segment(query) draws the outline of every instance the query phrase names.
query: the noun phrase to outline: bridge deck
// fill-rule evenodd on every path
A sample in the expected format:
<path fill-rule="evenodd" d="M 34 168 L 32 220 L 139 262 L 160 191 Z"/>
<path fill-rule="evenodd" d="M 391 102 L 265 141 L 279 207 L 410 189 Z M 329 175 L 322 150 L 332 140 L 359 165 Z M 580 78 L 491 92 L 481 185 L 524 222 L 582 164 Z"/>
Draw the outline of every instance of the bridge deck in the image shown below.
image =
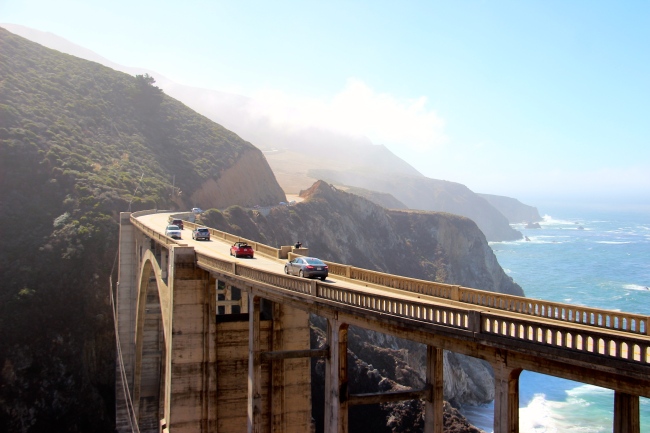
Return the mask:
<path fill-rule="evenodd" d="M 194 241 L 191 237 L 191 230 L 185 229 L 178 244 L 185 244 L 194 248 L 198 256 L 209 256 L 216 263 L 234 263 L 248 274 L 244 277 L 255 279 L 261 275 L 260 281 L 275 278 L 271 285 L 294 291 L 296 296 L 311 296 L 328 305 L 334 302 L 342 304 L 340 311 L 363 310 L 369 319 L 380 317 L 384 320 L 402 321 L 413 329 L 414 321 L 432 329 L 448 328 L 459 338 L 520 353 L 524 356 L 537 356 L 544 351 L 548 362 L 541 364 L 536 371 L 552 374 L 552 370 L 544 366 L 554 363 L 573 363 L 584 367 L 592 365 L 595 370 L 618 372 L 632 381 L 645 377 L 639 395 L 650 396 L 650 390 L 645 388 L 650 368 L 650 337 L 629 330 L 611 329 L 567 321 L 561 318 L 541 317 L 477 305 L 472 303 L 457 301 L 366 283 L 331 274 L 325 282 L 311 282 L 284 275 L 284 261 L 259 254 L 253 259 L 234 258 L 228 253 L 232 243 L 214 237 L 209 241 Z M 164 232 L 170 213 L 159 213 L 136 217 L 140 223 L 159 234 Z M 584 381 L 605 386 L 607 381 Z M 561 377 L 576 378 L 565 374 L 557 374 Z"/>

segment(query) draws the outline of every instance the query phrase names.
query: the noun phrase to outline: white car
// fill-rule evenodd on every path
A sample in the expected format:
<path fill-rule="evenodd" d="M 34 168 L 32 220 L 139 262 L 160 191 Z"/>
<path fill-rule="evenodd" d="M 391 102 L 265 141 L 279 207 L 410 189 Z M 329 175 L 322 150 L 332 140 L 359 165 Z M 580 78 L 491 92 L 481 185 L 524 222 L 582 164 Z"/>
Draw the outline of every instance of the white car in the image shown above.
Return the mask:
<path fill-rule="evenodd" d="M 165 231 L 165 235 L 174 239 L 182 239 L 181 234 L 182 232 L 180 228 L 176 225 L 168 225 Z"/>
<path fill-rule="evenodd" d="M 199 214 L 203 212 L 201 208 L 195 207 L 196 208 L 192 208 L 192 213 L 197 214 Z"/>

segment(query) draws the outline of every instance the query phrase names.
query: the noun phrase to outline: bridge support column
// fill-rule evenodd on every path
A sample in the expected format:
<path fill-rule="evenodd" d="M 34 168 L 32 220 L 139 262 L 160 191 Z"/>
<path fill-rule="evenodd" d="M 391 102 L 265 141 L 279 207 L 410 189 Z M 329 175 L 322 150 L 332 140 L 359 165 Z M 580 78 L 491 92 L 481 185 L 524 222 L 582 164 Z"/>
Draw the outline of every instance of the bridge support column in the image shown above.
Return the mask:
<path fill-rule="evenodd" d="M 348 376 L 347 359 L 348 325 L 341 323 L 337 320 L 328 319 L 328 342 L 330 346 L 330 358 L 326 361 L 325 384 L 325 412 L 324 429 L 325 433 L 347 433 L 348 429 Z"/>
<path fill-rule="evenodd" d="M 514 368 L 507 366 L 505 356 L 492 363 L 495 379 L 494 416 L 494 433 L 519 433 L 519 377 L 521 369 Z"/>
<path fill-rule="evenodd" d="M 130 222 L 130 212 L 121 212 L 120 218 L 118 279 L 115 296 L 115 308 L 117 312 L 119 351 L 117 351 L 116 368 L 116 431 L 121 432 L 131 431 L 131 426 L 135 419 L 127 400 L 127 395 L 132 395 L 135 363 L 135 347 L 134 334 L 136 315 L 138 266 L 141 258 L 137 247 L 137 240 L 138 233 Z"/>
<path fill-rule="evenodd" d="M 161 294 L 161 304 L 164 316 L 169 317 L 168 326 L 165 331 L 166 345 L 166 364 L 163 370 L 164 375 L 162 379 L 165 389 L 165 422 L 170 432 L 198 433 L 216 431 L 217 415 L 215 406 L 217 386 L 216 363 L 216 292 L 214 282 L 209 273 L 196 267 L 194 248 L 174 245 L 170 253 L 170 289 L 168 294 Z"/>
<path fill-rule="evenodd" d="M 425 404 L 425 420 L 424 433 L 443 433 L 443 350 L 432 346 L 427 346 L 427 358 L 426 385 L 431 388 L 431 394 Z"/>
<path fill-rule="evenodd" d="M 261 364 L 260 341 L 260 297 L 251 295 L 248 302 L 249 322 L 249 346 L 248 375 L 248 398 L 247 421 L 247 433 L 261 433 L 262 427 L 262 422 L 261 418 L 262 412 L 261 389 Z"/>
<path fill-rule="evenodd" d="M 640 397 L 616 391 L 614 398 L 614 412 L 613 433 L 640 433 L 639 399 Z"/>

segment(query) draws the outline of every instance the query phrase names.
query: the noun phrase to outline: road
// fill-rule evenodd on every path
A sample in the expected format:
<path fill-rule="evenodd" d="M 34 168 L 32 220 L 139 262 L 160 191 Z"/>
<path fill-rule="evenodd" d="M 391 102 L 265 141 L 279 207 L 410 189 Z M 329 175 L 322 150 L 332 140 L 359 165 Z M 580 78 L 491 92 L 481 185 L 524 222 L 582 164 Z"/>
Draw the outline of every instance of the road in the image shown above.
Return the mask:
<path fill-rule="evenodd" d="M 188 229 L 182 229 L 182 239 L 179 243 L 194 247 L 197 252 L 211 255 L 217 258 L 233 261 L 265 271 L 284 275 L 284 268 L 285 260 L 271 258 L 257 253 L 253 259 L 245 258 L 236 258 L 230 255 L 231 243 L 212 237 L 210 241 L 192 240 L 192 231 Z M 458 302 L 450 301 L 439 298 L 433 298 L 428 296 L 385 287 L 374 287 L 361 283 L 356 283 L 348 279 L 330 275 L 324 282 L 328 284 L 332 284 L 366 293 L 385 296 L 389 294 L 404 300 L 416 300 L 420 302 L 425 302 L 437 305 L 456 306 L 462 306 Z M 165 229 L 168 224 L 169 217 L 173 213 L 158 213 L 138 217 L 139 222 L 160 233 L 164 233 Z M 473 308 L 463 303 L 462 308 Z"/>

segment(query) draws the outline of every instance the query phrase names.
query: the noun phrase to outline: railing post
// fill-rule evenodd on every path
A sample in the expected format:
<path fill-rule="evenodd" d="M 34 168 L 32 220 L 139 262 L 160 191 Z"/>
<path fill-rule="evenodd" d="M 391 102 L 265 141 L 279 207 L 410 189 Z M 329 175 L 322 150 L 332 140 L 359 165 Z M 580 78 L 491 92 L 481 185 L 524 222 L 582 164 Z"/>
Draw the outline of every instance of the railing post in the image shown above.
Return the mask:
<path fill-rule="evenodd" d="M 459 301 L 459 290 L 460 286 L 456 285 L 457 286 L 453 286 L 451 289 L 450 299 L 454 301 Z"/>

